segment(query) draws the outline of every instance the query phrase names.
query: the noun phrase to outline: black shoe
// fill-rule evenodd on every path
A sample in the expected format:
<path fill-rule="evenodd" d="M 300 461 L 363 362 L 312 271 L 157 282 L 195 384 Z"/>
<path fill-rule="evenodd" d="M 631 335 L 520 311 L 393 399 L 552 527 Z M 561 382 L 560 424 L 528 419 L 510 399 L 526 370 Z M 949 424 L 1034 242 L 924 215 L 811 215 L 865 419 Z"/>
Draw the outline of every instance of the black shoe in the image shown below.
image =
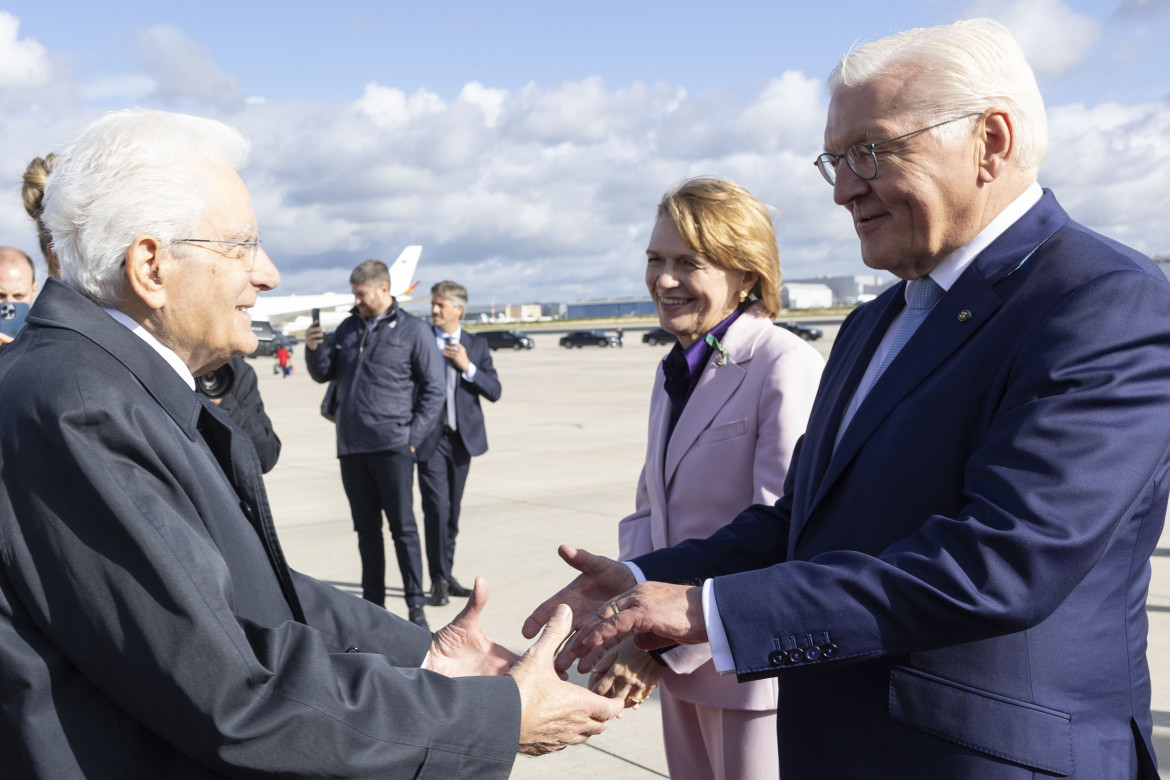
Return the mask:
<path fill-rule="evenodd" d="M 446 606 L 449 602 L 449 587 L 448 582 L 442 580 L 438 580 L 434 582 L 429 602 L 433 606 Z"/>
<path fill-rule="evenodd" d="M 472 594 L 472 590 L 463 586 L 453 577 L 447 582 L 448 590 L 450 596 L 462 598 L 469 598 Z"/>
<path fill-rule="evenodd" d="M 421 605 L 409 607 L 408 618 L 411 622 L 420 627 L 429 631 L 429 625 L 426 620 L 423 607 Z"/>

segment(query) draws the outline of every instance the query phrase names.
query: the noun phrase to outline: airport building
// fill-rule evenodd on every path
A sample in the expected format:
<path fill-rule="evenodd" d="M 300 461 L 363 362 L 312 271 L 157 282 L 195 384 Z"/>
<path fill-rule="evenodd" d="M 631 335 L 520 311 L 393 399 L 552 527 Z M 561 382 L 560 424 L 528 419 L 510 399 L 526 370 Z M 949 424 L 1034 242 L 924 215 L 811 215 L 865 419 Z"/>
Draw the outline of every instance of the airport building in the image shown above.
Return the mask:
<path fill-rule="evenodd" d="M 859 274 L 842 276 L 828 276 L 803 279 L 785 280 L 784 288 L 801 288 L 817 286 L 827 286 L 831 292 L 831 303 L 826 305 L 839 306 L 850 306 L 872 299 L 889 286 L 896 284 L 899 280 L 889 274 Z M 807 308 L 827 306 L 819 303 L 808 306 L 796 301 L 791 304 L 781 301 L 786 308 Z M 823 299 L 823 293 L 817 293 L 817 300 Z"/>
<path fill-rule="evenodd" d="M 656 314 L 652 300 L 648 297 L 642 298 L 617 298 L 575 301 L 565 303 L 563 316 L 570 319 L 585 318 L 610 318 L 640 316 L 652 316 Z"/>

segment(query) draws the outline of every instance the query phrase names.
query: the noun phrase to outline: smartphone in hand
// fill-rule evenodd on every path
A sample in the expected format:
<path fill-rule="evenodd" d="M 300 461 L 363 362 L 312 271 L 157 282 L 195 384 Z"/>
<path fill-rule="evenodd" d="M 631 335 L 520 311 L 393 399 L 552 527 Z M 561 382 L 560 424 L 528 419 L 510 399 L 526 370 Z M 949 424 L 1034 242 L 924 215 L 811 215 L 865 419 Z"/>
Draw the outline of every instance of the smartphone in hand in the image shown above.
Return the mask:
<path fill-rule="evenodd" d="M 22 328 L 30 308 L 30 304 L 23 302 L 6 302 L 0 302 L 0 332 L 13 338 Z"/>

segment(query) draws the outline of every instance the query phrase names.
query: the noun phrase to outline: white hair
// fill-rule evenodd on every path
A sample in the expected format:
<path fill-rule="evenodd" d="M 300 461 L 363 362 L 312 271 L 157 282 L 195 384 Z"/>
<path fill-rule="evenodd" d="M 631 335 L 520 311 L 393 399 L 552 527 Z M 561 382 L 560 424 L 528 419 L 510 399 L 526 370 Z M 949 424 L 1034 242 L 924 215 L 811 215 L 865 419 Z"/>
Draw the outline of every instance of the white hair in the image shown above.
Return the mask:
<path fill-rule="evenodd" d="M 937 27 L 913 29 L 860 46 L 841 59 L 827 82 L 832 96 L 842 89 L 863 86 L 885 76 L 896 76 L 910 81 L 907 110 L 926 124 L 955 117 L 965 113 L 1004 109 L 1013 121 L 1017 145 L 1016 162 L 1023 170 L 1034 171 L 1042 162 L 1048 150 L 1048 130 L 1043 100 L 1033 72 L 1019 44 L 1002 24 L 982 17 Z M 942 126 L 937 130 L 943 138 L 974 127 L 974 121 Z"/>
<path fill-rule="evenodd" d="M 214 120 L 176 113 L 133 109 L 109 113 L 86 127 L 56 161 L 45 187 L 43 220 L 52 237 L 52 247 L 60 262 L 63 281 L 103 306 L 117 307 L 124 301 L 125 278 L 121 268 L 132 241 L 147 234 L 167 246 L 199 227 L 208 204 L 209 190 L 208 166 L 219 164 L 238 170 L 247 159 L 250 144 L 240 132 Z"/>

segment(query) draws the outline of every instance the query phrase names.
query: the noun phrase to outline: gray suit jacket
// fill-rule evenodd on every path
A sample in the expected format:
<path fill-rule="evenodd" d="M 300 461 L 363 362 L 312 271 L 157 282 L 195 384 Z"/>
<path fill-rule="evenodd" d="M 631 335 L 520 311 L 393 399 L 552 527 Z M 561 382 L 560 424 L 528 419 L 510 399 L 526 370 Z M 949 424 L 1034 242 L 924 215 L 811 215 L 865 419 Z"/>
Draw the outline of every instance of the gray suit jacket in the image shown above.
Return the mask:
<path fill-rule="evenodd" d="M 0 763 L 6 777 L 52 778 L 272 776 L 503 778 L 509 773 L 517 749 L 520 705 L 517 689 L 509 678 L 450 679 L 418 669 L 431 635 L 361 600 L 288 569 L 276 540 L 255 450 L 225 414 L 192 391 L 150 347 L 74 291 L 49 279 L 17 344 L 0 357 L 0 743 Z"/>

